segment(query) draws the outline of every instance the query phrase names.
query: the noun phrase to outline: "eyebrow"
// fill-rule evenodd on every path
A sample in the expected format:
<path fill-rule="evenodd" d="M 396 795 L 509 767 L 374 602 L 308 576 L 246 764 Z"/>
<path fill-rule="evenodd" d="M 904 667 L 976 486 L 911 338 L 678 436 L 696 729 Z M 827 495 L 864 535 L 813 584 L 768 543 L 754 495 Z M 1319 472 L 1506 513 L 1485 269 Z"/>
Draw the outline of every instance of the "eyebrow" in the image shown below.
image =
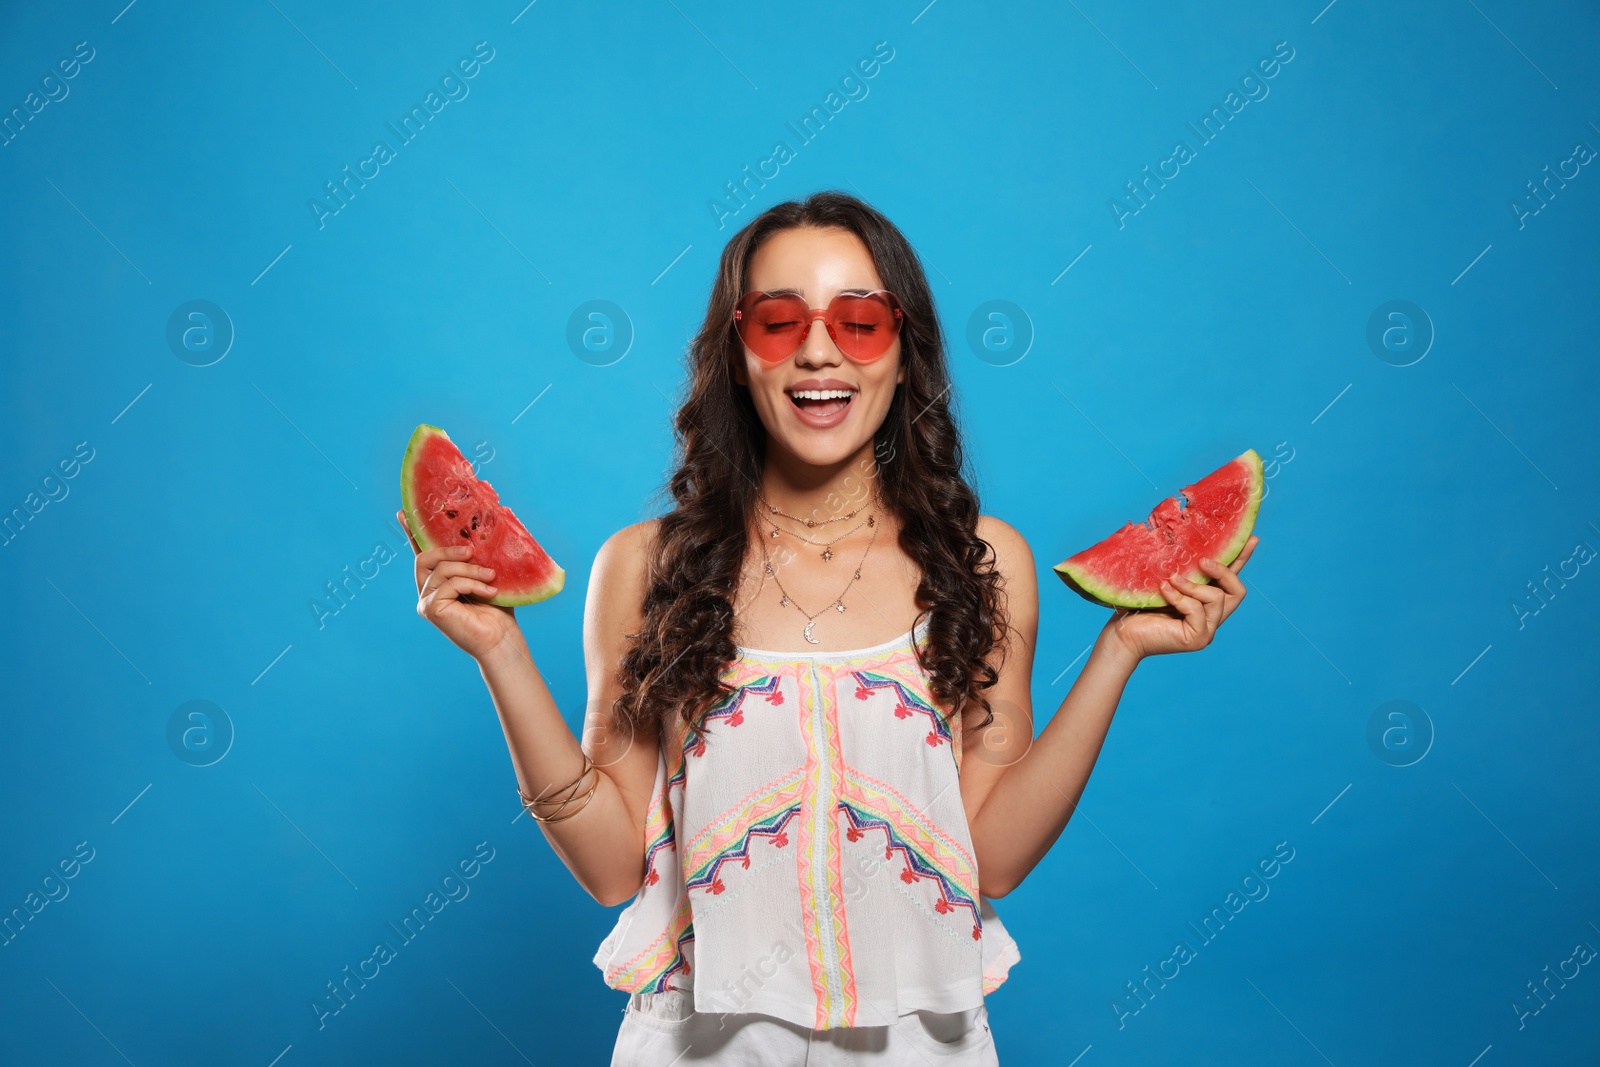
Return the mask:
<path fill-rule="evenodd" d="M 800 297 L 804 300 L 804 294 L 793 288 L 777 288 L 779 289 L 763 290 L 764 294 L 770 296 L 791 295 Z M 839 291 L 839 295 L 865 295 L 876 290 L 865 288 L 847 288 Z"/>

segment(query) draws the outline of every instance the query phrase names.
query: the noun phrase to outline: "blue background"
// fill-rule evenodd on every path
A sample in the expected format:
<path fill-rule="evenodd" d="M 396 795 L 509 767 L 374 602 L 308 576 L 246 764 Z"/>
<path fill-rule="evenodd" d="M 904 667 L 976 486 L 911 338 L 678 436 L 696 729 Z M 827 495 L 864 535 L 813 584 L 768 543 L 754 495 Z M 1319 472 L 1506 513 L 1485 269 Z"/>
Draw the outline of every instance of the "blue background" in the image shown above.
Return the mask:
<path fill-rule="evenodd" d="M 685 343 L 701 319 L 718 253 L 737 227 L 778 200 L 838 187 L 883 209 L 923 255 L 951 344 L 959 408 L 985 509 L 1015 525 L 1034 547 L 1043 604 L 1033 696 L 1041 728 L 1065 695 L 1105 614 L 1060 586 L 1050 567 L 1250 446 L 1273 460 L 1246 603 L 1206 652 L 1147 661 L 1132 680 L 1076 817 L 1024 885 L 996 905 L 1024 956 L 988 1004 L 1003 1063 L 1271 1062 L 1276 1063 L 1589 1063 L 1600 1048 L 1600 978 L 1587 966 L 1535 1015 L 1528 985 L 1600 935 L 1596 821 L 1598 573 L 1590 563 L 1540 604 L 1525 587 L 1600 539 L 1594 418 L 1598 172 L 1591 162 L 1518 224 L 1525 184 L 1600 139 L 1593 3 L 1187 5 L 897 3 L 788 9 L 778 21 L 731 2 L 315 5 L 298 0 L 216 4 L 11 4 L 0 18 L 0 109 L 16 108 L 81 40 L 95 55 L 0 151 L 3 509 L 20 508 L 81 441 L 94 455 L 0 550 L 8 594 L 0 910 L 15 909 L 81 841 L 95 857 L 0 952 L 0 1059 L 8 1063 L 605 1063 L 624 1002 L 589 961 L 616 916 L 583 893 L 518 807 L 502 733 L 474 665 L 414 614 L 414 585 L 402 555 L 320 626 L 310 602 L 393 535 L 400 451 L 417 422 L 446 426 L 569 573 L 565 593 L 518 616 L 572 727 L 582 718 L 581 618 L 590 561 L 610 532 L 659 511 Z M 422 934 L 319 1031 L 310 1004 L 484 840 L 495 856 Z M 309 205 L 482 40 L 494 59 L 321 227 Z M 222 307 L 235 336 L 224 359 L 198 368 L 167 343 L 168 319 L 193 299 Z M 1295 856 L 1211 945 L 1189 930 L 1282 841 Z M 883 40 L 894 55 L 809 145 L 788 130 Z M 1294 55 L 1209 145 L 1189 130 L 1283 40 Z M 569 346 L 568 317 L 591 299 L 621 307 L 622 359 Z M 192 699 L 215 703 L 211 766 L 190 766 L 167 739 L 173 712 Z M 1196 156 L 1120 226 L 1109 202 L 1183 138 Z M 1388 301 L 1411 300 L 1420 362 L 1368 344 L 1368 319 Z M 1136 1014 L 1126 986 L 1182 939 L 1198 954 Z M 765 187 L 711 206 L 782 138 L 796 154 Z M 996 345 L 968 346 L 968 320 L 995 299 L 1015 304 Z M 1376 743 L 1368 723 L 1394 699 L 1421 709 Z"/>

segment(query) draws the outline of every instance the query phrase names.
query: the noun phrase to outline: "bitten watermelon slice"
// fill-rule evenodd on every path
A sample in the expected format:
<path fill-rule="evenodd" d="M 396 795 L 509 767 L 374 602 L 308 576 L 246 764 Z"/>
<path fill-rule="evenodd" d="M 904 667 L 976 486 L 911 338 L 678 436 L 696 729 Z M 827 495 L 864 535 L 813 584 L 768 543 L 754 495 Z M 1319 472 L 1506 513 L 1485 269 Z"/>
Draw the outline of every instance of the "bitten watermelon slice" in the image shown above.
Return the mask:
<path fill-rule="evenodd" d="M 507 506 L 502 505 L 492 485 L 476 477 L 471 464 L 441 428 L 424 424 L 417 427 L 407 446 L 401 472 L 401 501 L 412 533 L 422 550 L 471 543 L 474 549 L 470 562 L 495 569 L 493 583 L 499 592 L 489 602 L 500 606 L 513 607 L 537 603 L 563 590 L 565 573 L 548 555 Z"/>
<path fill-rule="evenodd" d="M 1261 457 L 1252 449 L 1156 506 L 1144 522 L 1131 522 L 1110 537 L 1056 565 L 1054 569 L 1069 587 L 1093 602 L 1112 607 L 1145 608 L 1169 606 L 1160 593 L 1160 583 L 1175 572 L 1200 585 L 1211 580 L 1199 567 L 1199 558 L 1208 557 L 1225 566 L 1235 561 L 1251 534 L 1263 494 L 1264 478 Z"/>

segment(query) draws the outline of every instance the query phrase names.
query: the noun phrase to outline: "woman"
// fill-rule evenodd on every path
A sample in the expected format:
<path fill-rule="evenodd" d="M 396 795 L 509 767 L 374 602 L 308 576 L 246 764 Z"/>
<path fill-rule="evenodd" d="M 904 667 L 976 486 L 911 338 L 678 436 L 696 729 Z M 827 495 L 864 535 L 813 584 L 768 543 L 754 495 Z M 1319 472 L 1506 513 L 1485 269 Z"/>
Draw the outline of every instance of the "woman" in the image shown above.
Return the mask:
<path fill-rule="evenodd" d="M 489 605 L 495 574 L 470 560 L 470 547 L 418 554 L 419 612 L 477 660 L 503 724 L 523 801 L 576 879 L 604 906 L 631 901 L 594 958 L 609 985 L 631 992 L 612 1063 L 805 1063 L 811 1047 L 828 1044 L 848 1063 L 998 1063 L 983 1001 L 1021 956 L 989 903 L 1017 886 L 1062 832 L 1088 779 L 1126 681 L 1143 656 L 1203 648 L 1246 593 L 1237 573 L 1256 545 L 1253 537 L 1231 567 L 1202 563 L 1211 585 L 1175 578 L 1162 590 L 1170 609 L 1113 613 L 1069 695 L 1039 737 L 1033 740 L 1030 681 L 1037 624 L 1036 566 L 1025 540 L 1007 524 L 984 514 L 964 475 L 941 333 L 925 276 L 908 242 L 883 215 L 853 197 L 830 191 L 772 207 L 726 245 L 704 323 L 690 347 L 691 393 L 675 417 L 681 460 L 669 484 L 677 505 L 662 517 L 623 528 L 599 549 L 588 590 L 584 632 L 590 703 L 581 746 L 565 725 L 508 610 Z"/>

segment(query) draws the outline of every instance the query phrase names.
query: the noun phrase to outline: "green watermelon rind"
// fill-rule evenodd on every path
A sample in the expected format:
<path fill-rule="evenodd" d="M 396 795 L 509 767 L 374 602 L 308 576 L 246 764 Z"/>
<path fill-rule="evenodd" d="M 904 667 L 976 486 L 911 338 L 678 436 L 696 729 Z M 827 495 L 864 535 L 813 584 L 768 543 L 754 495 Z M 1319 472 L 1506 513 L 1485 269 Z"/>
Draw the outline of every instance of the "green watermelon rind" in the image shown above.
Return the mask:
<path fill-rule="evenodd" d="M 401 473 L 401 494 L 402 504 L 412 536 L 423 551 L 438 547 L 428 535 L 425 525 L 420 519 L 414 487 L 414 470 L 425 444 L 434 437 L 450 438 L 442 428 L 428 424 L 420 424 L 412 434 L 403 457 Z M 552 561 L 554 572 L 550 579 L 540 585 L 524 591 L 502 591 L 485 602 L 504 607 L 517 607 L 531 605 L 553 597 L 564 589 L 565 571 Z"/>
<path fill-rule="evenodd" d="M 1157 590 L 1146 594 L 1104 583 L 1068 560 L 1053 568 L 1067 586 L 1093 603 L 1112 608 L 1162 608 L 1170 606 Z M 1246 511 L 1242 513 L 1235 534 L 1214 557 L 1219 564 L 1227 566 L 1236 559 L 1251 535 L 1260 507 L 1265 482 L 1262 459 L 1253 447 L 1235 459 L 1233 463 L 1244 461 L 1250 469 L 1250 479 L 1247 487 L 1249 502 Z M 1197 584 L 1209 584 L 1212 579 L 1196 566 L 1185 577 Z"/>

